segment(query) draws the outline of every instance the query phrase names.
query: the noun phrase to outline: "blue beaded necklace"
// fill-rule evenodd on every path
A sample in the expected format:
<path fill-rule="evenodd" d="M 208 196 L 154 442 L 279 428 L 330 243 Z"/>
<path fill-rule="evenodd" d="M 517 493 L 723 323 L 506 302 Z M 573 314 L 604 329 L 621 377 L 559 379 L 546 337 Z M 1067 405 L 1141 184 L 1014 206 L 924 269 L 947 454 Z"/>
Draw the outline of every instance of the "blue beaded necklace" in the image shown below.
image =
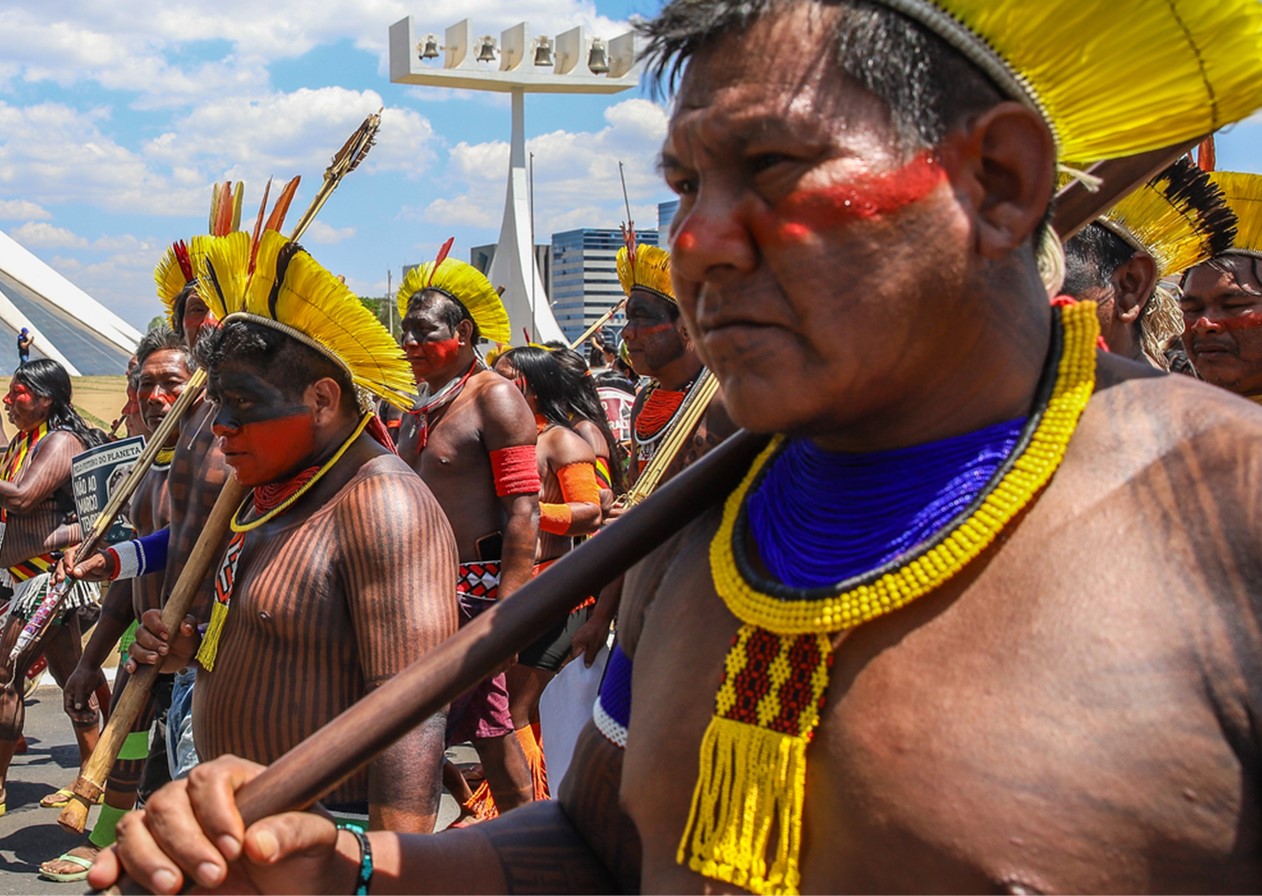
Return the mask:
<path fill-rule="evenodd" d="M 770 575 L 792 588 L 826 587 L 887 564 L 939 532 L 977 497 L 1018 443 L 1026 420 L 1021 418 L 938 441 L 893 450 L 861 454 L 823 451 L 808 439 L 793 439 L 771 463 L 745 509 L 753 541 Z"/>

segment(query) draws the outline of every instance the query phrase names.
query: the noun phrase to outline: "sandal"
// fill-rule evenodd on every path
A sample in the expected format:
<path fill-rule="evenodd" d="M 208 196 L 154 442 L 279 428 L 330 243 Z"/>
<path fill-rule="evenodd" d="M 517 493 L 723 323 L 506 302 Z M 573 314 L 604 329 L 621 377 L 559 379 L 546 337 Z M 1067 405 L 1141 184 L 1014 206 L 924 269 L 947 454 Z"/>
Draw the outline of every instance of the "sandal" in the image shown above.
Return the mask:
<path fill-rule="evenodd" d="M 93 863 L 94 859 L 73 855 L 69 852 L 61 854 L 58 858 L 41 863 L 39 876 L 56 882 L 79 882 L 85 880 Z M 58 863 L 67 864 L 79 866 L 79 870 L 66 872 L 49 870 Z"/>
<path fill-rule="evenodd" d="M 40 808 L 47 808 L 60 809 L 65 808 L 73 797 L 73 792 L 69 789 L 65 788 L 61 788 L 47 795 L 39 801 Z"/>

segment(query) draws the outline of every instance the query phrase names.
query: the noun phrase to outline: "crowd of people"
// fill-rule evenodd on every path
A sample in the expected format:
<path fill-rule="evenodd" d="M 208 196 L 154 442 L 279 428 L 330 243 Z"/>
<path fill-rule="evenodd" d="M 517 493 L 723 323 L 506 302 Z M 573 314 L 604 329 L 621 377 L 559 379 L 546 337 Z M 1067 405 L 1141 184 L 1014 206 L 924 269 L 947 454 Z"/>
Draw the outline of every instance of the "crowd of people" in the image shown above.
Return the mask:
<path fill-rule="evenodd" d="M 681 202 L 666 249 L 629 243 L 617 254 L 627 320 L 616 341 L 518 346 L 495 284 L 444 249 L 407 275 L 397 295 L 403 337 L 397 342 L 347 287 L 277 227 L 253 235 L 229 226 L 172 246 L 156 272 L 170 325 L 144 337 L 131 374 L 128 432 L 154 433 L 185 389 L 202 387 L 131 499 L 137 537 L 80 557 L 81 529 L 66 499 L 70 457 L 101 439 L 73 411 L 65 370 L 37 359 L 15 373 L 4 404 L 17 432 L 0 467 L 1 551 L 15 590 L 0 659 L 50 586 L 75 583 L 48 635 L 9 663 L 0 703 L 0 770 L 20 745 L 24 665 L 43 652 L 57 678 L 85 760 L 96 744 L 105 657 L 122 640 L 127 658 L 111 699 L 144 664 L 160 678 L 113 764 L 90 837 L 40 870 L 49 878 L 110 886 L 125 872 L 154 893 L 196 886 L 233 892 L 978 891 L 1244 891 L 1262 882 L 1262 532 L 1254 477 L 1262 458 L 1262 176 L 1213 171 L 1208 144 L 1190 158 L 1185 146 L 1262 106 L 1262 6 L 1237 0 L 1177 12 L 1157 0 L 1121 0 L 1111 8 L 922 0 L 673 0 L 643 28 L 649 72 L 676 92 L 659 168 Z M 730 483 L 661 534 L 657 549 L 555 617 L 533 644 L 472 670 L 481 682 L 378 753 L 347 756 L 343 777 L 314 810 L 244 820 L 236 794 L 271 764 L 493 607 L 543 587 L 580 541 L 592 556 L 664 481 L 687 474 Z M 605 664 L 588 722 L 566 750 L 566 775 L 550 780 L 547 692 L 567 664 Z M 1090 161 L 1164 151 L 1118 200 L 1075 221 L 1057 217 L 1052 197 Z M 704 456 L 739 429 L 767 436 L 752 462 Z M 194 594 L 191 612 L 171 626 L 160 611 L 181 588 Z M 478 753 L 480 775 L 446 761 L 445 749 L 466 742 Z M 461 804 L 458 821 L 435 834 L 442 789 Z M 81 651 L 77 625 L 99 602 L 99 622 Z M 78 786 L 49 794 L 48 806 L 83 797 Z M 1063 51 L 1091 31 L 1072 63 Z"/>

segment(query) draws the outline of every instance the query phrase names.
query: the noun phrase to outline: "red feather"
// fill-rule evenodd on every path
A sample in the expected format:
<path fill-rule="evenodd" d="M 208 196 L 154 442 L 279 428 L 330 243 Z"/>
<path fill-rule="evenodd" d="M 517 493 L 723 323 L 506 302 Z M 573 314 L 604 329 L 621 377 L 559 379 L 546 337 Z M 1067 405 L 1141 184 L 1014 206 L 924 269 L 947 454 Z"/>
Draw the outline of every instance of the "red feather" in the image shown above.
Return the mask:
<path fill-rule="evenodd" d="M 427 285 L 431 285 L 438 268 L 448 255 L 451 248 L 454 242 L 454 236 L 452 236 L 441 247 L 436 257 Z"/>
<path fill-rule="evenodd" d="M 174 255 L 187 283 L 195 279 L 188 248 L 185 241 L 181 240 L 174 243 L 172 247 Z"/>

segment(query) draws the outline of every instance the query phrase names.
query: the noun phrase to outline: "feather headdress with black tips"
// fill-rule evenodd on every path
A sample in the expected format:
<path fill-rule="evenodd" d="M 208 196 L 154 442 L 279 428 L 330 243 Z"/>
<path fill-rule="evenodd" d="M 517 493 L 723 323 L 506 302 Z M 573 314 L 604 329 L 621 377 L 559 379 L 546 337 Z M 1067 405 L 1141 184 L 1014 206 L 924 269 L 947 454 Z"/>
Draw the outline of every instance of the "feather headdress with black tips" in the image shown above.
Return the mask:
<path fill-rule="evenodd" d="M 465 308 L 476 325 L 481 337 L 494 344 L 507 344 L 512 340 L 510 319 L 499 292 L 482 272 L 473 266 L 448 256 L 455 237 L 444 242 L 434 261 L 413 268 L 407 273 L 396 294 L 396 299 L 400 318 L 406 317 L 412 296 L 429 289 L 441 292 L 457 301 Z"/>
<path fill-rule="evenodd" d="M 185 286 L 196 279 L 207 247 L 214 238 L 225 236 L 238 230 L 240 226 L 243 185 L 240 181 L 234 186 L 227 182 L 213 185 L 208 234 L 196 236 L 187 241 L 179 240 L 171 245 L 155 269 L 154 275 L 158 294 L 164 305 L 170 326 L 178 330 L 175 319 L 176 299 Z M 295 176 L 285 186 L 278 198 L 267 221 L 267 229 L 280 230 L 301 178 Z M 255 223 L 254 242 L 258 240 L 270 192 L 271 180 L 268 180 Z"/>
<path fill-rule="evenodd" d="M 1238 218 L 1236 237 L 1230 248 L 1224 251 L 1230 254 L 1242 254 L 1262 258 L 1262 175 L 1258 174 L 1220 171 L 1211 173 L 1210 178 L 1222 191 L 1228 204 Z"/>
<path fill-rule="evenodd" d="M 1212 177 L 1184 156 L 1177 160 L 1142 186 L 1124 197 L 1098 219 L 1101 224 L 1134 248 L 1145 252 L 1154 258 L 1160 278 L 1170 278 L 1227 250 L 1237 237 L 1237 218 L 1220 187 L 1213 182 Z"/>
<path fill-rule="evenodd" d="M 1125 0 L 1105 5 L 1069 0 L 875 0 L 933 31 L 989 76 L 1005 94 L 1042 114 L 1057 142 L 1058 158 L 1094 161 L 1137 154 L 1195 139 L 1243 118 L 1262 105 L 1262 4 L 1255 0 Z"/>
<path fill-rule="evenodd" d="M 256 248 L 251 246 L 250 235 L 241 231 L 211 240 L 206 249 L 199 275 L 199 291 L 207 305 L 221 321 L 246 320 L 277 330 L 316 350 L 342 367 L 360 392 L 360 407 L 371 408 L 370 393 L 403 410 L 413 407 L 415 382 L 402 350 L 379 320 L 338 277 L 320 265 L 307 251 L 278 232 L 265 229 Z M 250 262 L 252 250 L 256 256 L 252 271 Z"/>

